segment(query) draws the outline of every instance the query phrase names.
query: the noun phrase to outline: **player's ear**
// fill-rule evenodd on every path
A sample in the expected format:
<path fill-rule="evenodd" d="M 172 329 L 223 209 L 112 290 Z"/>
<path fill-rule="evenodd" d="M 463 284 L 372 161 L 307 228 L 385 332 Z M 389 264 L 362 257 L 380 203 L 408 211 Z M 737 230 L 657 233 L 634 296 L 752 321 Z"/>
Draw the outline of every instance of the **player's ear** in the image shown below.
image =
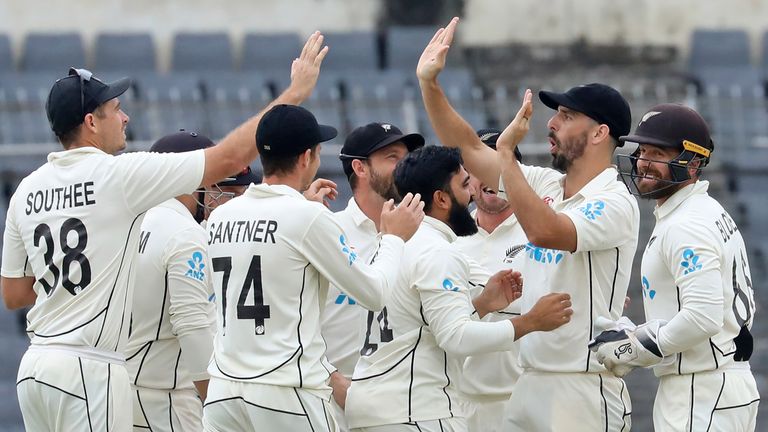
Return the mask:
<path fill-rule="evenodd" d="M 303 167 L 309 166 L 310 163 L 312 159 L 312 149 L 308 149 L 299 155 L 299 164 Z"/>
<path fill-rule="evenodd" d="M 433 199 L 432 208 L 436 207 L 442 209 L 447 210 L 450 208 L 451 202 L 450 194 L 445 191 L 441 190 L 437 190 L 433 192 Z"/>
<path fill-rule="evenodd" d="M 365 164 L 362 160 L 358 159 L 353 159 L 351 163 L 351 164 L 353 171 L 357 177 L 362 177 L 364 172 L 365 172 Z"/>
<path fill-rule="evenodd" d="M 92 132 L 96 132 L 96 126 L 95 117 L 93 113 L 89 113 L 84 116 L 83 126 L 87 128 Z"/>

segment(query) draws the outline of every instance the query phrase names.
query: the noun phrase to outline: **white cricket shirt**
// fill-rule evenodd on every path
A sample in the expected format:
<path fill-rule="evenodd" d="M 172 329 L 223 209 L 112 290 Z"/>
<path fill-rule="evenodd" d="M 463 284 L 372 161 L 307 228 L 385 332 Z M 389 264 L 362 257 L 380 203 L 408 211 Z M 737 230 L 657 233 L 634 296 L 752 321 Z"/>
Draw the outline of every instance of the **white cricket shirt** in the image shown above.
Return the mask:
<path fill-rule="evenodd" d="M 736 349 L 734 339 L 744 325 L 751 327 L 755 311 L 755 305 L 747 254 L 741 233 L 727 211 L 707 193 L 709 182 L 699 181 L 678 191 L 655 209 L 656 223 L 643 255 L 641 279 L 646 320 L 663 319 L 669 322 L 659 330 L 659 344 L 665 355 L 676 354 L 674 364 L 654 367 L 656 376 L 711 371 L 733 363 L 733 354 Z"/>
<path fill-rule="evenodd" d="M 354 298 L 346 293 L 344 289 L 331 284 L 322 318 L 322 333 L 327 345 L 326 355 L 328 360 L 343 376 L 351 377 L 356 363 L 361 354 L 361 350 L 369 354 L 376 350 L 383 334 L 389 330 L 386 326 L 385 316 L 380 312 L 369 311 L 359 306 Z M 379 238 L 374 222 L 367 217 L 358 206 L 354 198 L 350 198 L 346 208 L 334 214 L 335 219 L 347 235 L 359 259 L 366 263 L 370 262 L 378 246 Z M 385 334 L 383 340 L 389 340 Z"/>
<path fill-rule="evenodd" d="M 126 353 L 128 371 L 133 384 L 142 387 L 158 389 L 193 388 L 193 378 L 187 368 L 196 361 L 188 356 L 208 355 L 205 360 L 210 360 L 212 348 L 214 312 L 212 303 L 208 300 L 212 296 L 211 267 L 208 257 L 206 232 L 195 220 L 189 210 L 179 200 L 171 199 L 149 210 L 142 224 L 136 264 L 137 270 L 133 285 L 134 293 L 133 309 Z M 178 339 L 200 329 L 209 330 L 208 353 L 183 351 Z M 201 371 L 192 371 L 198 376 Z"/>
<path fill-rule="evenodd" d="M 387 305 L 389 321 L 394 337 L 393 341 L 381 345 L 374 354 L 359 358 L 347 396 L 345 411 L 349 427 L 354 428 L 464 416 L 457 401 L 458 396 L 455 388 L 465 356 L 469 355 L 511 349 L 514 339 L 514 329 L 510 321 L 480 322 L 472 319 L 473 308 L 468 287 L 474 274 L 467 257 L 451 244 L 457 237 L 445 223 L 426 215 L 417 233 L 407 242 L 397 285 Z"/>
<path fill-rule="evenodd" d="M 173 154 L 131 153 L 113 156 L 93 147 L 84 147 L 49 154 L 47 163 L 23 179 L 10 201 L 4 237 L 2 276 L 12 278 L 34 275 L 37 300 L 27 316 L 31 343 L 37 345 L 54 344 L 93 348 L 98 351 L 123 353 L 129 326 L 131 299 L 130 285 L 141 225 L 144 212 L 167 199 L 194 191 L 202 180 L 205 163 L 204 151 Z"/>
<path fill-rule="evenodd" d="M 539 247 L 529 243 L 524 251 L 520 269 L 525 281 L 521 303 L 522 313 L 528 312 L 541 296 L 554 292 L 570 293 L 574 312 L 569 323 L 553 331 L 532 333 L 521 339 L 520 358 L 524 369 L 554 372 L 601 372 L 606 369 L 596 360 L 587 346 L 595 334 L 594 321 L 601 316 L 615 321 L 621 316 L 628 286 L 639 230 L 639 212 L 636 200 L 617 177 L 616 167 L 608 167 L 569 199 L 563 200 L 562 177 L 557 191 L 550 192 L 552 210 L 567 215 L 572 221 L 577 231 L 577 248 L 574 253 Z M 539 191 L 538 180 L 525 174 L 533 189 Z"/>
<path fill-rule="evenodd" d="M 375 262 L 369 266 L 364 263 L 331 213 L 321 204 L 307 200 L 297 191 L 288 186 L 260 184 L 250 186 L 245 193 L 214 210 L 208 220 L 208 238 L 213 274 L 217 321 L 217 333 L 214 345 L 214 359 L 209 369 L 210 375 L 229 380 L 329 391 L 327 380 L 332 370 L 325 357 L 325 344 L 321 334 L 320 317 L 328 292 L 328 283 L 346 287 L 348 295 L 363 307 L 375 310 L 382 308 L 395 282 L 403 247 L 402 239 L 391 235 L 383 235 L 380 241 Z"/>

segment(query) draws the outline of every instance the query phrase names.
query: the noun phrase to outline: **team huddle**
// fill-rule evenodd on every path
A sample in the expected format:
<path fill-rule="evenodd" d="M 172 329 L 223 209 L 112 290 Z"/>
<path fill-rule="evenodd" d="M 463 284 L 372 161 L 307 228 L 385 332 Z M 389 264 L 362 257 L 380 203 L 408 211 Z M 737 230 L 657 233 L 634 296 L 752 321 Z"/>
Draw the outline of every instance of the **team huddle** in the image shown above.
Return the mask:
<path fill-rule="evenodd" d="M 432 37 L 419 60 L 416 72 L 425 108 L 441 145 L 428 145 L 419 133 L 406 134 L 386 119 L 358 127 L 346 137 L 339 157 L 353 193 L 345 209 L 333 214 L 326 204 L 338 194 L 334 182 L 317 178 L 322 143 L 337 137 L 336 128 L 321 124 L 300 104 L 311 95 L 328 51 L 319 32 L 312 34 L 291 66 L 291 84 L 279 97 L 216 144 L 191 130 L 161 137 L 148 152 L 122 154 L 128 117 L 118 99 L 131 86 L 128 79 L 105 84 L 84 69 L 74 69 L 54 83 L 45 106 L 51 127 L 64 148 L 20 183 L 8 206 L 2 261 L 2 295 L 7 308 L 32 307 L 26 318 L 31 343 L 20 363 L 16 386 L 27 431 L 472 431 L 629 431 L 632 425 L 630 396 L 622 377 L 636 368 L 651 368 L 660 379 L 652 420 L 656 431 L 755 431 L 759 394 L 749 366 L 755 305 L 744 239 L 726 210 L 707 193 L 709 183 L 700 178 L 715 149 L 708 127 L 696 110 L 665 102 L 647 111 L 632 133 L 630 107 L 619 91 L 600 83 L 577 86 L 564 93 L 539 91 L 540 102 L 554 111 L 548 123 L 553 168 L 526 165 L 517 146 L 526 135 L 533 110 L 531 90 L 526 92 L 518 114 L 503 131 L 467 124 L 451 106 L 438 81 L 459 20 L 455 18 Z M 636 325 L 623 315 L 641 217 L 635 196 L 656 200 L 655 225 L 642 256 L 640 281 L 646 321 Z M 259 156 L 264 172 L 261 180 L 247 166 Z M 632 154 L 613 156 L 627 142 L 638 147 Z"/>

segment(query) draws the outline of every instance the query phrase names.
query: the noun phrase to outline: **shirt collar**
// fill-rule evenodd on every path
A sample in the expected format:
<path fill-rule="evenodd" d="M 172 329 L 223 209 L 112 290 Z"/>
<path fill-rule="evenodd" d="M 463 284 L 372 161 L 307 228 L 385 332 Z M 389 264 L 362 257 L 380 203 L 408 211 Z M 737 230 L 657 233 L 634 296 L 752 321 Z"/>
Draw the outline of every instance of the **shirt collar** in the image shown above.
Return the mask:
<path fill-rule="evenodd" d="M 457 239 L 457 236 L 449 226 L 443 222 L 435 218 L 425 215 L 423 222 L 426 225 L 437 231 L 444 236 L 446 240 L 452 243 Z"/>
<path fill-rule="evenodd" d="M 350 214 L 356 226 L 361 226 L 367 222 L 368 223 L 375 228 L 374 222 L 361 210 L 353 197 L 349 199 L 348 204 L 346 209 Z"/>
<path fill-rule="evenodd" d="M 303 194 L 290 186 L 282 184 L 276 184 L 272 185 L 264 183 L 257 184 L 251 184 L 248 188 L 245 193 L 253 197 L 280 196 L 290 196 L 306 200 Z"/>
<path fill-rule="evenodd" d="M 654 214 L 657 220 L 659 220 L 670 214 L 692 195 L 706 194 L 708 190 L 709 182 L 705 180 L 701 180 L 687 186 L 677 191 L 666 200 L 662 205 L 658 206 L 658 204 L 654 210 Z"/>
<path fill-rule="evenodd" d="M 187 217 L 193 220 L 195 219 L 192 214 L 187 207 L 178 200 L 174 198 L 172 198 L 158 205 L 158 207 L 162 207 L 167 208 L 176 212 L 183 216 Z"/>
<path fill-rule="evenodd" d="M 99 149 L 91 146 L 85 147 L 79 147 L 72 149 L 49 153 L 47 157 L 47 161 L 52 163 L 62 161 L 66 161 L 67 159 L 76 158 L 82 157 L 91 154 L 97 154 L 106 155 L 108 154 Z"/>
<path fill-rule="evenodd" d="M 603 190 L 613 182 L 617 180 L 618 172 L 615 166 L 613 165 L 608 167 L 582 187 L 576 194 L 584 198 L 588 197 Z M 559 180 L 560 185 L 563 190 L 567 175 L 563 175 Z"/>

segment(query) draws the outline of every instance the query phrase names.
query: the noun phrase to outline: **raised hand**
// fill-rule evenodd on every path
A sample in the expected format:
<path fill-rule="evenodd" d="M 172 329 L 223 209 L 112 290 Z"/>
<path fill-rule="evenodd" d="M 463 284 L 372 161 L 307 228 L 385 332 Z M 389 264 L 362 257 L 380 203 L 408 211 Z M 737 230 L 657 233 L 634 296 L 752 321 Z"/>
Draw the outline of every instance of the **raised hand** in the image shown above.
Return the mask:
<path fill-rule="evenodd" d="M 394 206 L 394 201 L 390 200 L 385 203 L 382 210 L 380 224 L 380 230 L 382 234 L 390 234 L 395 235 L 407 241 L 411 238 L 418 228 L 424 217 L 424 203 L 421 199 L 421 195 L 417 193 L 415 196 L 411 193 L 407 193 L 398 206 Z"/>
<path fill-rule="evenodd" d="M 419 81 L 434 81 L 440 72 L 444 69 L 448 50 L 450 48 L 459 19 L 458 17 L 454 17 L 448 25 L 444 28 L 440 28 L 435 34 L 424 50 L 419 60 L 416 71 Z"/>
<path fill-rule="evenodd" d="M 310 186 L 302 194 L 309 200 L 319 202 L 323 204 L 329 208 L 329 204 L 327 200 L 335 200 L 338 195 L 337 186 L 333 181 L 321 178 L 318 178 L 310 184 Z"/>
<path fill-rule="evenodd" d="M 530 129 L 530 119 L 533 113 L 532 94 L 531 89 L 526 89 L 521 107 L 514 118 L 498 138 L 496 146 L 498 150 L 505 150 L 512 152 L 523 139 Z"/>
<path fill-rule="evenodd" d="M 294 60 L 291 67 L 291 90 L 295 92 L 297 97 L 302 101 L 307 99 L 311 94 L 317 82 L 322 62 L 329 50 L 329 46 L 323 46 L 324 37 L 318 30 L 309 37 L 302 50 L 299 57 Z"/>

